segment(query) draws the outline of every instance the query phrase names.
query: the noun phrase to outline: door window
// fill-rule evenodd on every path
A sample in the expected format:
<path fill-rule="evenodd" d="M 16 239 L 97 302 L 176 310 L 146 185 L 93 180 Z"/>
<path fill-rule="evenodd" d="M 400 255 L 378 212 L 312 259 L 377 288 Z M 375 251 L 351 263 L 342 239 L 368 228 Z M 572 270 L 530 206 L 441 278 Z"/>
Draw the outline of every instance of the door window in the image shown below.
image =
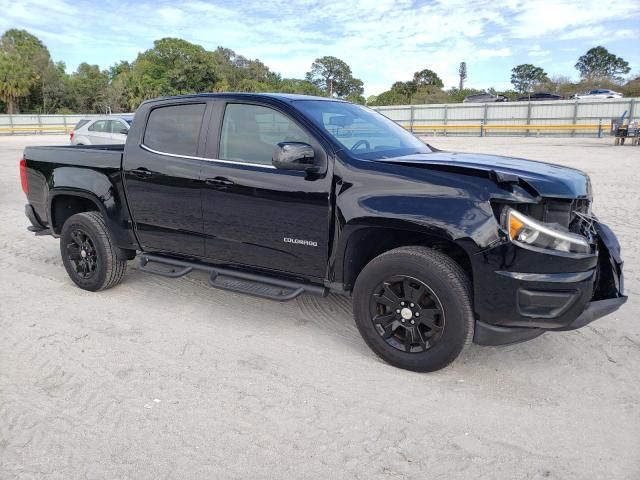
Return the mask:
<path fill-rule="evenodd" d="M 292 120 L 283 114 L 271 108 L 256 105 L 242 104 L 227 104 L 222 125 L 219 159 L 238 161 L 263 165 L 272 165 L 272 156 L 275 146 L 282 142 L 297 142 L 312 143 L 311 137 Z"/>
<path fill-rule="evenodd" d="M 103 133 L 108 132 L 108 121 L 106 120 L 99 120 L 94 123 L 87 129 L 90 131 Z"/>
<path fill-rule="evenodd" d="M 110 132 L 116 134 L 120 134 L 122 129 L 127 129 L 127 128 L 124 123 L 118 120 L 114 120 L 110 121 Z"/>
<path fill-rule="evenodd" d="M 199 136 L 206 104 L 195 104 L 174 105 L 156 108 L 151 111 L 144 136 L 144 145 L 159 152 L 179 155 L 196 156 Z"/>

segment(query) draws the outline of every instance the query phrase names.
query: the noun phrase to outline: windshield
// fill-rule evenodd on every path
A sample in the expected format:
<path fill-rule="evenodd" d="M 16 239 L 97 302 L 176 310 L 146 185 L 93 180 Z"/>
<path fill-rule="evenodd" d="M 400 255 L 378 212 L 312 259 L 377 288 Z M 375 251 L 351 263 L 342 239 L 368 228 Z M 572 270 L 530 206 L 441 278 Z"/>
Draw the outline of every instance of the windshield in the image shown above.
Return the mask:
<path fill-rule="evenodd" d="M 363 159 L 381 159 L 408 155 L 416 153 L 430 153 L 431 151 L 427 146 L 399 125 L 380 114 L 363 106 L 348 103 L 317 100 L 301 100 L 295 102 L 298 109 L 304 113 L 319 127 L 324 130 L 355 157 Z"/>

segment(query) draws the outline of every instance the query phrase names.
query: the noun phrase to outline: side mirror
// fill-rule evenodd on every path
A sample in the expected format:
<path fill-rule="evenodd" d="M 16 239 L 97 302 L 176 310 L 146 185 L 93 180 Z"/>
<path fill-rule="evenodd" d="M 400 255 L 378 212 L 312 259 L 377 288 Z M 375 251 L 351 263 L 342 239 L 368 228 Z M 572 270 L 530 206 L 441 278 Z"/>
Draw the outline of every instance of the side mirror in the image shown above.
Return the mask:
<path fill-rule="evenodd" d="M 128 135 L 129 131 L 128 129 L 124 128 L 120 130 L 119 133 L 124 135 Z"/>
<path fill-rule="evenodd" d="M 273 165 L 278 169 L 302 171 L 309 173 L 314 173 L 318 170 L 314 160 L 315 153 L 312 146 L 302 142 L 283 142 L 277 144 L 273 152 L 272 161 Z"/>

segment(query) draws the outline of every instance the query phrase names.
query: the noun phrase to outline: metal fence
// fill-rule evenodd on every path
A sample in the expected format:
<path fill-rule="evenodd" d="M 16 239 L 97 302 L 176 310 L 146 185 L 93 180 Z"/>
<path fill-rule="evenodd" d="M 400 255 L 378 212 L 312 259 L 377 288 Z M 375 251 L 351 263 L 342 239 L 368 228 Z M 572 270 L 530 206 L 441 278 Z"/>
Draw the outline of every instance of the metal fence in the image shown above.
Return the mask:
<path fill-rule="evenodd" d="M 520 135 L 564 135 L 601 136 L 609 134 L 611 121 L 620 118 L 626 110 L 625 120 L 639 120 L 640 98 L 621 98 L 623 99 L 573 100 L 518 102 L 444 104 L 373 107 L 378 111 L 413 132 L 425 135 Z"/>
<path fill-rule="evenodd" d="M 37 133 L 42 134 L 62 134 L 70 132 L 78 121 L 82 119 L 97 118 L 104 118 L 104 115 L 96 115 L 92 114 L 88 115 L 75 114 L 63 115 L 34 115 L 28 114 L 6 115 L 0 115 L 0 135 L 31 134 Z"/>
<path fill-rule="evenodd" d="M 626 119 L 632 121 L 640 118 L 640 98 L 624 98 L 619 99 L 511 102 L 484 104 L 474 103 L 373 107 L 378 111 L 415 133 L 427 135 L 538 135 L 567 135 L 600 136 L 609 134 L 611 120 L 619 119 L 626 110 Z M 44 133 L 68 133 L 81 118 L 104 118 L 104 115 L 38 115 L 20 114 L 18 115 L 0 115 L 0 135 Z"/>

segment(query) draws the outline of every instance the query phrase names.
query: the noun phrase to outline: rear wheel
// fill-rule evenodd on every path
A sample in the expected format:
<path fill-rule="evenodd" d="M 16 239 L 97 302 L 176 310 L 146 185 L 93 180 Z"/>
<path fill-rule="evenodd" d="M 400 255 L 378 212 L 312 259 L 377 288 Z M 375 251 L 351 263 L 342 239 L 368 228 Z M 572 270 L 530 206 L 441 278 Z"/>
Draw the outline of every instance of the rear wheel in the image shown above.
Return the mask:
<path fill-rule="evenodd" d="M 113 287 L 121 281 L 125 273 L 127 264 L 126 260 L 118 255 L 118 250 L 112 240 L 103 218 L 98 212 L 84 212 L 69 217 L 65 222 L 62 228 L 60 242 L 61 253 L 63 262 L 69 276 L 80 288 L 91 291 L 97 291 Z"/>
<path fill-rule="evenodd" d="M 442 253 L 423 247 L 402 247 L 385 253 L 371 261 L 359 275 L 353 293 L 354 314 L 357 326 L 365 341 L 376 354 L 392 365 L 409 370 L 424 372 L 438 370 L 451 363 L 472 340 L 474 323 L 471 301 L 471 290 L 467 276 L 457 263 Z"/>

